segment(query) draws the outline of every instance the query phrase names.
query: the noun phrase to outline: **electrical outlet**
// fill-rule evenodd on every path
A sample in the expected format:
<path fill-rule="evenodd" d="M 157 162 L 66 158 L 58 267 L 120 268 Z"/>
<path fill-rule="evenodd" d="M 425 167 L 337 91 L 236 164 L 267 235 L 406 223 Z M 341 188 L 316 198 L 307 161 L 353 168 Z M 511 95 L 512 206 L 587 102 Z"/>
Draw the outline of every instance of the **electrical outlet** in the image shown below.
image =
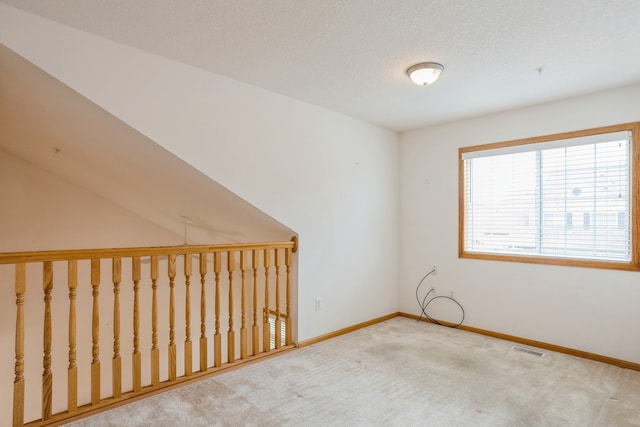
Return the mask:
<path fill-rule="evenodd" d="M 316 311 L 320 311 L 322 308 L 322 298 L 320 297 L 316 297 L 315 300 L 315 309 Z"/>
<path fill-rule="evenodd" d="M 435 265 L 433 266 L 432 267 L 432 273 L 433 275 L 437 275 L 438 271 L 438 267 Z"/>

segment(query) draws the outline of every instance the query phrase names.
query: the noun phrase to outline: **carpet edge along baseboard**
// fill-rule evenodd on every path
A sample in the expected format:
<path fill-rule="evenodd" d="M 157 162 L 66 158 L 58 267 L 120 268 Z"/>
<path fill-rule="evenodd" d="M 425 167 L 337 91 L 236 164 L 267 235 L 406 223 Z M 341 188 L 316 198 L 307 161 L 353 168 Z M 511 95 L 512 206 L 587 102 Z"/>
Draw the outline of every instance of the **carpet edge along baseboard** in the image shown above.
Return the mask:
<path fill-rule="evenodd" d="M 640 371 L 640 364 L 593 353 L 552 344 L 520 337 L 464 325 L 456 327 L 461 330 L 504 340 L 573 356 L 608 364 L 631 370 Z M 398 316 L 421 321 L 430 322 L 430 320 L 419 316 L 403 312 L 397 312 L 382 316 L 344 328 L 313 338 L 298 342 L 298 348 L 305 347 L 311 345 L 352 332 L 365 327 L 391 319 Z M 437 321 L 446 326 L 452 326 L 447 321 Z"/>
<path fill-rule="evenodd" d="M 534 340 L 492 331 L 465 325 L 460 325 L 458 329 L 478 334 L 539 348 L 555 352 L 591 360 L 617 366 L 623 368 L 640 371 L 640 364 L 593 353 Z M 419 316 L 402 312 L 397 313 L 402 317 L 418 320 Z M 448 322 L 437 320 L 445 326 L 453 325 Z M 428 319 L 422 317 L 420 320 L 431 323 Z"/>

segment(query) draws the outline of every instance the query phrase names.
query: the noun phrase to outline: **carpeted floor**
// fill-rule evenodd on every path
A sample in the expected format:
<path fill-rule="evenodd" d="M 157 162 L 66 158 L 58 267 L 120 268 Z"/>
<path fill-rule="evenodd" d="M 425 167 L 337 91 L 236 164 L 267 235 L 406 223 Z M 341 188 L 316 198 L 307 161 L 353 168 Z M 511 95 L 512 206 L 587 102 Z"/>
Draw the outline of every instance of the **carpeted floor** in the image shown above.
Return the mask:
<path fill-rule="evenodd" d="M 513 343 L 399 317 L 349 334 L 232 371 L 76 422 L 72 426 L 490 426 L 640 426 L 640 373 L 600 363 L 546 351 L 543 357 L 511 350 Z"/>

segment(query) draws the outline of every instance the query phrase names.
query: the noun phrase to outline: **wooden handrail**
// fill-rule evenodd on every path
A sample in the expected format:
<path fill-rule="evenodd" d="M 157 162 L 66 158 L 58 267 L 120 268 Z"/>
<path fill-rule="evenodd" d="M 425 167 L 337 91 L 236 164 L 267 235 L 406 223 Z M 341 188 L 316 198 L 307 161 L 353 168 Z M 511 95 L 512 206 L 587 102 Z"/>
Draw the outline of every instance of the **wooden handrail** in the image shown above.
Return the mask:
<path fill-rule="evenodd" d="M 16 318 L 13 396 L 13 426 L 46 425 L 85 415 L 176 384 L 182 384 L 228 367 L 293 347 L 291 297 L 292 292 L 291 265 L 298 243 L 295 237 L 291 241 L 281 242 L 65 250 L 0 253 L 0 265 L 13 265 Z M 24 359 L 30 348 L 43 354 L 40 365 Z M 200 284 L 200 292 L 191 292 L 192 274 Z M 28 372 L 42 372 L 41 380 L 34 384 Z M 64 410 L 58 395 L 56 390 L 65 386 Z M 192 323 L 200 325 L 200 337 L 192 337 Z M 68 331 L 63 339 L 54 332 L 64 327 Z M 40 319 L 41 329 L 31 329 L 35 318 Z M 192 303 L 200 307 L 200 313 L 192 315 Z M 41 334 L 41 348 L 32 341 Z M 177 323 L 184 319 L 184 334 Z M 66 362 L 62 371 L 59 367 L 61 357 Z M 193 367 L 193 356 L 200 364 Z M 87 319 L 78 321 L 82 312 Z M 111 357 L 111 364 L 101 362 Z M 41 396 L 41 402 L 37 404 L 36 395 Z M 194 268 L 193 258 L 199 259 Z"/>
<path fill-rule="evenodd" d="M 95 258 L 142 257 L 165 255 L 178 255 L 243 251 L 263 249 L 281 249 L 290 248 L 294 254 L 297 250 L 297 238 L 290 241 L 280 242 L 250 243 L 221 244 L 211 245 L 187 245 L 120 248 L 86 249 L 14 252 L 0 253 L 0 264 L 9 264 L 52 261 L 61 261 L 91 259 Z"/>

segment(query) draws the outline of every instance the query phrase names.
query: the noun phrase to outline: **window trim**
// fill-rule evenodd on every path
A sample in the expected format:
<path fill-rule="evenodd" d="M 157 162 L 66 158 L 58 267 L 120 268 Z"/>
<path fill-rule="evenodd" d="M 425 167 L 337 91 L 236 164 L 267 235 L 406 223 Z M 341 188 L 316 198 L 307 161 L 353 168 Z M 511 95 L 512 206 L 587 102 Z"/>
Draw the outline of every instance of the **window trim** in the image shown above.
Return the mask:
<path fill-rule="evenodd" d="M 640 271 L 640 122 L 628 123 L 534 137 L 466 147 L 459 147 L 458 152 L 458 183 L 459 193 L 458 202 L 459 206 L 458 225 L 458 254 L 459 258 L 517 262 L 591 268 L 636 271 Z M 464 202 L 465 188 L 463 155 L 466 153 L 552 141 L 620 131 L 631 131 L 631 180 L 630 184 L 631 234 L 631 258 L 629 262 L 589 260 L 570 258 L 500 254 L 469 252 L 464 251 L 465 225 L 465 209 Z"/>

